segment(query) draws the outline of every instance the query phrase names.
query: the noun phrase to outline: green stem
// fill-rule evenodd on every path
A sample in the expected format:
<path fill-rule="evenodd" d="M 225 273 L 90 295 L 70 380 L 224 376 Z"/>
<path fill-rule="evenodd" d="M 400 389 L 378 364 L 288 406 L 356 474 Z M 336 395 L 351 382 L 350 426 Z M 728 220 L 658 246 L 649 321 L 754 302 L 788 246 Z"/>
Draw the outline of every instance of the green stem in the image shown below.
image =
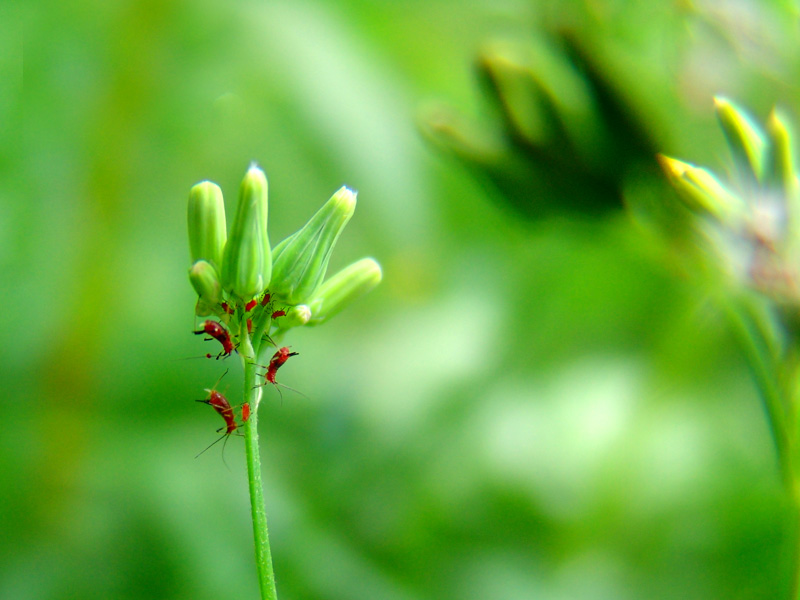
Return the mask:
<path fill-rule="evenodd" d="M 255 547 L 255 556 L 261 596 L 261 600 L 276 600 L 277 598 L 268 533 L 262 482 L 258 434 L 258 405 L 261 398 L 261 387 L 255 387 L 258 383 L 255 360 L 256 354 L 246 333 L 242 337 L 244 372 L 244 399 L 251 407 L 250 418 L 244 423 L 245 447 Z"/>
<path fill-rule="evenodd" d="M 792 526 L 794 538 L 793 554 L 792 559 L 792 577 L 791 586 L 792 584 L 791 598 L 795 600 L 800 600 L 800 503 L 796 493 L 791 497 L 792 511 Z"/>
<path fill-rule="evenodd" d="M 779 386 L 776 381 L 776 376 L 773 352 L 767 339 L 767 330 L 759 321 L 758 316 L 751 311 L 745 316 L 741 307 L 723 302 L 741 348 L 745 354 L 753 377 L 764 405 L 776 450 L 782 481 L 793 502 L 797 496 L 795 491 L 796 485 L 792 464 L 793 460 L 791 442 L 786 421 L 786 411 Z"/>
<path fill-rule="evenodd" d="M 778 371 L 780 363 L 786 363 L 789 359 L 781 355 L 772 330 L 765 320 L 765 315 L 751 306 L 736 306 L 728 302 L 723 302 L 740 344 L 745 354 L 765 408 L 777 454 L 781 476 L 791 507 L 793 536 L 791 594 L 792 600 L 800 600 L 800 483 L 796 469 L 797 462 L 796 449 L 796 431 L 794 423 L 797 414 L 794 395 L 796 370 L 790 370 L 788 374 L 789 381 L 780 382 Z"/>

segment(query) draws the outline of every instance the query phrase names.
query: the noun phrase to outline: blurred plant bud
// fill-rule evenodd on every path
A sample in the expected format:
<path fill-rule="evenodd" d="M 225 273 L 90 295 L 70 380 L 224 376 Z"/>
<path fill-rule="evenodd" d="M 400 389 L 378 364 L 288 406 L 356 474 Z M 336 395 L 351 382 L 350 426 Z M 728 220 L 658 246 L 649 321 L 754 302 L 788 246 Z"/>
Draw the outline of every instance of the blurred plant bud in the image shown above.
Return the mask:
<path fill-rule="evenodd" d="M 373 258 L 364 258 L 350 265 L 337 273 L 325 281 L 314 296 L 309 302 L 309 307 L 311 311 L 311 318 L 308 322 L 309 325 L 317 325 L 326 321 L 350 304 L 376 287 L 382 279 L 382 272 L 378 263 Z"/>
<path fill-rule="evenodd" d="M 767 131 L 770 142 L 767 149 L 765 164 L 765 183 L 781 193 L 794 204 L 797 200 L 799 188 L 795 167 L 792 135 L 787 123 L 787 119 L 776 110 L 773 110 L 767 122 Z"/>
<path fill-rule="evenodd" d="M 795 159 L 793 145 L 793 136 L 788 123 L 788 119 L 777 110 L 773 110 L 767 122 L 767 132 L 770 143 L 767 148 L 765 166 L 765 185 L 770 192 L 784 199 L 784 208 L 789 242 L 796 246 L 800 246 L 800 185 L 795 167 Z"/>
<path fill-rule="evenodd" d="M 226 221 L 223 196 L 221 189 L 215 183 L 204 181 L 192 187 L 189 198 L 188 207 L 188 228 L 191 258 L 193 263 L 199 260 L 206 260 L 217 269 L 221 267 L 224 248 L 226 243 Z"/>
<path fill-rule="evenodd" d="M 498 39 L 485 42 L 475 59 L 476 70 L 484 92 L 500 120 L 499 126 L 491 117 L 474 124 L 445 107 L 426 107 L 420 112 L 419 125 L 423 135 L 443 149 L 455 155 L 479 178 L 488 180 L 506 202 L 525 217 L 535 218 L 562 213 L 597 215 L 620 210 L 623 184 L 629 174 L 643 166 L 650 172 L 655 152 L 648 129 L 641 124 L 625 98 L 591 52 L 582 47 L 580 41 L 563 34 L 552 38 Z"/>
<path fill-rule="evenodd" d="M 263 171 L 253 164 L 247 172 L 241 184 L 239 201 L 229 240 L 225 248 L 222 270 L 222 281 L 224 289 L 244 300 L 248 300 L 263 292 L 270 282 L 272 267 L 272 259 L 267 230 L 268 216 L 268 184 Z"/>
<path fill-rule="evenodd" d="M 196 307 L 196 315 L 203 316 L 214 314 L 219 306 L 221 298 L 221 284 L 216 270 L 213 265 L 204 260 L 198 260 L 192 266 L 189 271 L 189 277 L 191 283 L 198 295 L 198 301 Z"/>
<path fill-rule="evenodd" d="M 601 155 L 605 133 L 589 83 L 564 54 L 552 46 L 531 39 L 524 43 L 499 40 L 485 44 L 477 59 L 477 70 L 498 105 L 512 135 L 522 139 L 532 147 L 550 147 L 550 151 L 565 154 L 575 153 L 574 157 L 590 165 Z"/>
<path fill-rule="evenodd" d="M 741 199 L 726 189 L 712 173 L 705 169 L 697 167 L 689 163 L 668 157 L 660 154 L 658 159 L 663 169 L 689 209 L 695 212 L 707 214 L 724 223 L 731 225 L 742 220 L 745 213 L 745 206 Z"/>
<path fill-rule="evenodd" d="M 745 179 L 744 183 L 754 184 L 761 181 L 764 164 L 764 153 L 766 142 L 764 136 L 756 124 L 748 115 L 729 100 L 718 95 L 714 100 L 716 113 L 731 151 L 736 166 L 740 173 Z"/>
<path fill-rule="evenodd" d="M 295 305 L 305 303 L 308 298 L 314 294 L 324 278 L 331 253 L 339 236 L 355 210 L 356 202 L 356 193 L 345 187 L 341 187 L 306 224 L 303 228 L 276 246 L 270 290 L 272 294 L 285 300 L 288 304 Z"/>
<path fill-rule="evenodd" d="M 766 133 L 741 110 L 726 98 L 715 98 L 715 108 L 741 177 L 732 183 L 732 192 L 707 170 L 667 157 L 660 157 L 661 164 L 687 205 L 697 213 L 712 214 L 716 219 L 702 224 L 705 240 L 716 256 L 724 262 L 724 271 L 733 274 L 736 282 L 759 292 L 776 303 L 785 322 L 800 335 L 800 321 L 797 317 L 800 304 L 800 271 L 796 268 L 800 257 L 800 209 L 798 197 L 798 179 L 792 147 L 792 137 L 785 119 L 774 110 L 767 121 Z"/>

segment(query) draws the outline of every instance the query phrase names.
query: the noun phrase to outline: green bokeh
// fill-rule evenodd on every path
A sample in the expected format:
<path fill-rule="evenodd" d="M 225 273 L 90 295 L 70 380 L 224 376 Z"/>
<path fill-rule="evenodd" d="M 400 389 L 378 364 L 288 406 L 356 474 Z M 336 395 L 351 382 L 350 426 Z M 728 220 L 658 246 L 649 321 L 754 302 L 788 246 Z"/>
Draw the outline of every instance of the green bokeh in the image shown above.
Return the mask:
<path fill-rule="evenodd" d="M 292 332 L 286 341 L 302 354 L 281 370 L 282 381 L 308 396 L 268 391 L 261 415 L 267 508 L 279 595 L 291 599 L 581 600 L 777 598 L 788 586 L 788 516 L 759 400 L 724 322 L 700 281 L 686 276 L 685 264 L 628 215 L 522 221 L 496 190 L 423 143 L 414 120 L 424 100 L 443 100 L 479 120 L 489 118 L 470 67 L 485 39 L 567 29 L 577 33 L 662 151 L 702 164 L 723 165 L 723 141 L 712 119 L 711 95 L 723 92 L 762 115 L 775 103 L 797 107 L 799 62 L 790 45 L 797 16 L 789 2 L 744 2 L 714 10 L 701 3 L 604 1 L 537 3 L 466 0 L 219 2 L 57 2 L 19 15 L 25 37 L 7 20 L 2 27 L 0 247 L 6 310 L 1 367 L 7 419 L 0 441 L 0 460 L 6 492 L 0 495 L 0 597 L 20 600 L 177 598 L 193 600 L 258 597 L 241 439 L 228 441 L 225 466 L 215 450 L 193 459 L 215 436 L 217 416 L 195 402 L 228 366 L 232 372 L 219 385 L 236 399 L 238 364 L 186 359 L 209 351 L 192 332 L 194 295 L 187 279 L 186 200 L 192 184 L 210 178 L 233 200 L 246 167 L 255 159 L 270 177 L 270 239 L 279 240 L 298 228 L 341 184 L 358 190 L 359 206 L 333 257 L 332 273 L 361 256 L 374 255 L 385 271 L 382 286 L 322 328 Z M 634 193 L 660 199 L 671 192 L 645 175 Z"/>

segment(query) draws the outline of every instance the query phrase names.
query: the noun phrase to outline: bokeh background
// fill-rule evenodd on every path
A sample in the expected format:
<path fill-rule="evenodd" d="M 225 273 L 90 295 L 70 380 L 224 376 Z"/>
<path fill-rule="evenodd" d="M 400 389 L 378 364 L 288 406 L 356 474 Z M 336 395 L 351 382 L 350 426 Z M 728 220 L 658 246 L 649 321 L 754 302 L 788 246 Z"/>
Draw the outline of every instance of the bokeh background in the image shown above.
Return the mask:
<path fill-rule="evenodd" d="M 302 354 L 281 371 L 282 381 L 307 395 L 267 393 L 260 420 L 268 517 L 279 596 L 290 599 L 584 600 L 780 598 L 788 592 L 791 531 L 761 404 L 712 294 L 681 248 L 680 224 L 656 213 L 673 196 L 654 169 L 655 150 L 722 170 L 728 158 L 713 118 L 712 95 L 727 94 L 763 118 L 775 103 L 794 111 L 799 98 L 798 6 L 789 0 L 528 2 L 520 0 L 312 0 L 263 2 L 84 0 L 7 13 L 0 38 L 3 199 L 0 220 L 5 315 L 0 369 L 3 391 L 0 598 L 17 599 L 257 598 L 242 442 L 230 439 L 223 464 L 218 447 L 194 459 L 214 437 L 219 417 L 195 402 L 228 366 L 234 371 L 221 385 L 236 400 L 239 364 L 184 359 L 208 350 L 194 334 L 185 222 L 187 190 L 202 178 L 221 184 L 232 210 L 239 180 L 254 159 L 270 177 L 272 241 L 288 236 L 343 183 L 359 190 L 359 206 L 333 257 L 333 270 L 369 254 L 384 265 L 384 284 L 324 327 L 293 332 L 286 341 Z M 488 136 L 510 139 L 485 57 L 508 44 L 544 48 L 596 94 L 601 149 L 580 160 L 557 136 L 540 145 L 512 139 L 505 168 L 458 159 L 440 119 L 458 116 Z M 553 96 L 570 103 L 569 89 L 555 78 Z"/>

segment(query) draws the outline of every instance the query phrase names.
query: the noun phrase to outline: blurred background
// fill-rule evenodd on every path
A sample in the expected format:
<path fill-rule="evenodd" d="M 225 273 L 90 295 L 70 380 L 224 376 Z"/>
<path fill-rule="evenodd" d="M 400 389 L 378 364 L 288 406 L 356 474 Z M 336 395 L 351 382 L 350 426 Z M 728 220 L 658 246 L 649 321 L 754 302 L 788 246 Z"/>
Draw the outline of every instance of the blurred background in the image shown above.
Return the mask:
<path fill-rule="evenodd" d="M 86 0 L 46 5 L 6 21 L 0 37 L 3 200 L 0 206 L 0 242 L 6 311 L 0 368 L 6 419 L 0 443 L 4 491 L 0 496 L 0 597 L 13 599 L 257 598 L 242 440 L 230 439 L 223 464 L 218 447 L 194 459 L 215 437 L 220 418 L 195 401 L 230 366 L 220 388 L 237 402 L 240 364 L 184 359 L 208 351 L 192 332 L 194 295 L 187 278 L 186 200 L 191 185 L 206 178 L 221 184 L 231 209 L 248 163 L 257 160 L 269 176 L 272 243 L 293 232 L 343 183 L 358 190 L 359 206 L 332 259 L 333 271 L 369 254 L 383 264 L 385 280 L 377 290 L 321 328 L 290 332 L 285 341 L 301 354 L 281 371 L 281 380 L 307 396 L 269 390 L 260 412 L 266 503 L 280 599 L 587 600 L 781 598 L 788 592 L 792 533 L 761 404 L 707 282 L 692 269 L 678 219 L 665 208 L 673 196 L 654 165 L 658 150 L 722 172 L 729 158 L 713 118 L 712 95 L 725 93 L 763 118 L 775 103 L 794 111 L 800 98 L 797 3 L 788 0 L 535 2 L 519 0 L 313 0 L 261 2 Z"/>

